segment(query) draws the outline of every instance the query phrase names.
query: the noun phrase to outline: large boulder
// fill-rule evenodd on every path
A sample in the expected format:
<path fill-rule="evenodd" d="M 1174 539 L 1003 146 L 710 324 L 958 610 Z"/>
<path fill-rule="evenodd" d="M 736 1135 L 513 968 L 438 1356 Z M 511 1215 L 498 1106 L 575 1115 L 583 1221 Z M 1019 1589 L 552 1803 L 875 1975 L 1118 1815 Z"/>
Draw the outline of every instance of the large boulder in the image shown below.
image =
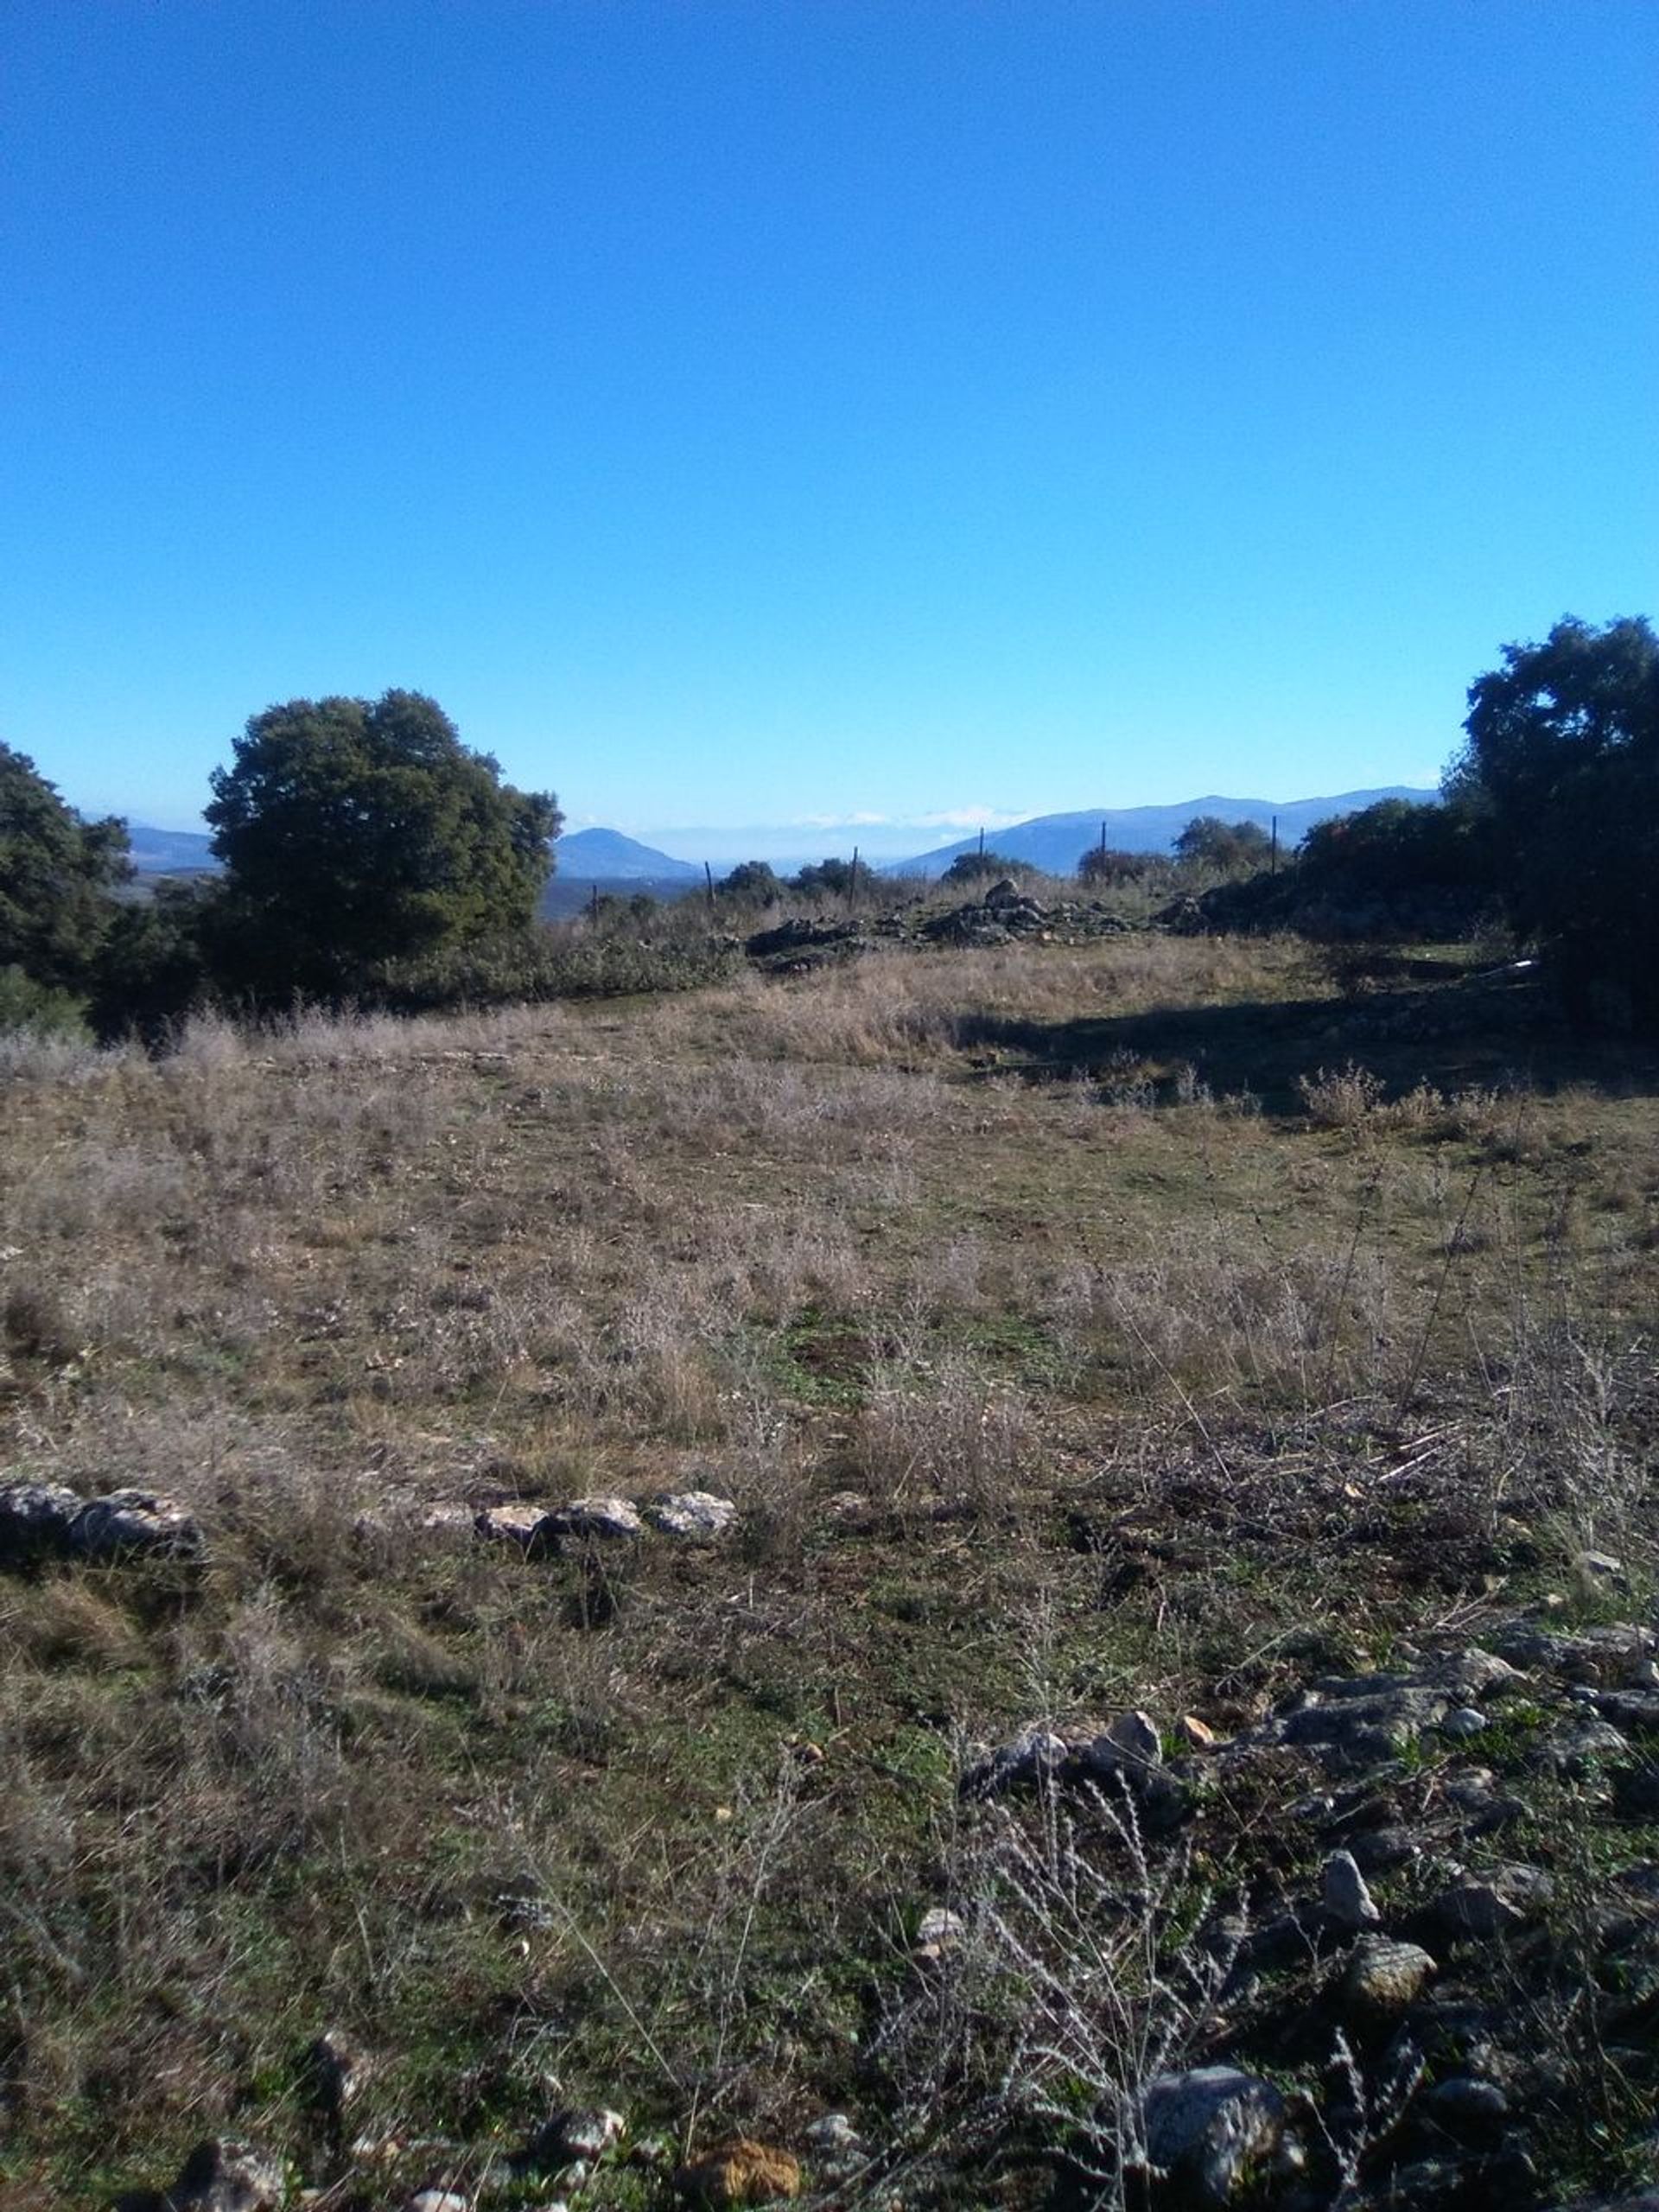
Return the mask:
<path fill-rule="evenodd" d="M 166 1494 L 128 1487 L 90 1502 L 80 1510 L 69 1532 L 70 1549 L 92 1561 L 138 1558 L 199 1559 L 205 1551 L 205 1540 L 199 1521 L 179 1502 Z"/>
<path fill-rule="evenodd" d="M 696 1490 L 664 1495 L 645 1509 L 645 1517 L 658 1531 L 685 1541 L 706 1542 L 715 1541 L 727 1532 L 737 1517 L 737 1508 L 730 1499 L 706 1491 Z"/>
<path fill-rule="evenodd" d="M 1239 2201 L 1282 2145 L 1287 2112 L 1281 2094 L 1263 2079 L 1222 2064 L 1158 2076 L 1148 2088 L 1144 2097 L 1144 2140 L 1149 2164 L 1166 2177 L 1179 2200 L 1216 2212 Z"/>
<path fill-rule="evenodd" d="M 594 1495 L 579 1498 L 549 1513 L 544 1519 L 544 1534 L 556 1541 L 613 1541 L 637 1538 L 643 1534 L 644 1525 L 638 1508 L 629 1500 L 619 1497 Z"/>

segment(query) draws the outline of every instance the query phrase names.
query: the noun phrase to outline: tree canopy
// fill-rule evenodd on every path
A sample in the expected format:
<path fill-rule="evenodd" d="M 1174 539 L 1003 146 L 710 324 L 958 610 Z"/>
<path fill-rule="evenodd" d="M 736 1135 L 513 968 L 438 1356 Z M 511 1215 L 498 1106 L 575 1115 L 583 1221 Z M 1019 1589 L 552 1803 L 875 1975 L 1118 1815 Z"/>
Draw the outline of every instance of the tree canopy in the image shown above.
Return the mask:
<path fill-rule="evenodd" d="M 1031 873 L 1027 864 L 990 849 L 976 848 L 955 856 L 940 878 L 941 884 L 950 887 L 969 885 L 983 880 L 1014 878 Z"/>
<path fill-rule="evenodd" d="M 1228 823 L 1217 817 L 1200 815 L 1188 823 L 1174 841 L 1173 851 L 1182 861 L 1204 865 L 1230 874 L 1249 873 L 1267 865 L 1272 845 L 1268 833 L 1252 821 Z"/>
<path fill-rule="evenodd" d="M 1084 884 L 1096 887 L 1106 887 L 1139 882 L 1151 874 L 1159 862 L 1155 855 L 1096 844 L 1091 846 L 1078 858 L 1077 874 Z"/>
<path fill-rule="evenodd" d="M 0 743 L 0 968 L 16 968 L 33 984 L 47 990 L 78 993 L 87 988 L 116 910 L 110 893 L 130 874 L 126 825 L 114 817 L 88 823 L 67 804 L 28 757 Z"/>
<path fill-rule="evenodd" d="M 872 879 L 868 864 L 858 859 L 850 860 L 832 856 L 803 867 L 791 880 L 796 892 L 806 896 L 828 895 L 850 899 L 869 886 Z"/>
<path fill-rule="evenodd" d="M 1448 775 L 1447 792 L 1484 815 L 1497 883 L 1516 928 L 1549 945 L 1573 996 L 1585 1005 L 1597 986 L 1605 986 L 1649 1023 L 1659 1019 L 1659 639 L 1643 618 L 1620 618 L 1600 628 L 1563 617 L 1543 642 L 1505 646 L 1501 667 L 1479 677 L 1468 691 L 1467 746 Z"/>
<path fill-rule="evenodd" d="M 771 864 L 764 861 L 747 861 L 738 864 L 722 879 L 719 887 L 722 894 L 733 899 L 754 906 L 774 905 L 783 895 L 785 886 Z"/>
<path fill-rule="evenodd" d="M 374 702 L 340 696 L 287 702 L 251 718 L 235 745 L 232 766 L 214 771 L 207 815 L 226 876 L 218 921 L 219 960 L 232 979 L 257 992 L 340 994 L 362 987 L 384 963 L 526 930 L 533 919 L 563 817 L 551 794 L 524 793 L 502 782 L 496 760 L 463 747 L 454 725 L 430 697 L 393 690 Z"/>

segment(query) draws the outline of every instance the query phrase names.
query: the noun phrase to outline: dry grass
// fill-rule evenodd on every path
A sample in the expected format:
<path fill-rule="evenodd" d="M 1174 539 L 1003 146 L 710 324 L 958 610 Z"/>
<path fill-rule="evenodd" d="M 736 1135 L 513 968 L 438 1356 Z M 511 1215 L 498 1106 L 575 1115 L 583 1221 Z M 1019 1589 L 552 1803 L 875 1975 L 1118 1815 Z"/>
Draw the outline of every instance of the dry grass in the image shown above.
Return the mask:
<path fill-rule="evenodd" d="M 174 1491 L 202 1515 L 213 1560 L 202 1573 L 120 1569 L 0 1582 L 0 1886 L 10 1925 L 0 2044 L 0 2188 L 83 2196 L 219 2122 L 274 2133 L 308 2157 L 291 2054 L 331 2020 L 378 2050 L 372 2125 L 505 2140 L 535 2113 L 543 2072 L 666 2122 L 785 2128 L 827 2102 L 914 2094 L 859 2073 L 861 2038 L 904 1973 L 902 1930 L 935 1891 L 954 1740 L 1031 1719 L 1035 1649 L 1051 1714 L 1270 1695 L 1274 1642 L 1294 1622 L 1349 1637 L 1408 1631 L 1460 1573 L 1478 1599 L 1502 1517 L 1522 1516 L 1548 1563 L 1584 1541 L 1643 1558 L 1648 1511 L 1632 1432 L 1650 1389 L 1643 1339 L 1659 1287 L 1659 1140 L 1639 1069 L 1554 1091 L 1427 1053 L 1402 1076 L 1323 1033 L 1338 1010 L 1294 947 L 1135 938 L 1090 947 L 879 955 L 796 983 L 746 980 L 667 1001 L 416 1020 L 299 1021 L 256 1034 L 198 1024 L 166 1058 L 10 1046 L 0 1063 L 0 1451 L 9 1473 Z M 745 1511 L 736 1546 L 703 1554 L 654 1545 L 590 1575 L 421 1529 L 423 1505 L 692 1485 L 726 1491 Z M 1178 1559 L 1110 1599 L 1069 1516 L 1166 1513 Z M 1418 1516 L 1344 1580 L 1377 1478 L 1417 1434 L 1454 1437 L 1388 1493 Z M 1295 1017 L 1259 1090 L 1230 1043 L 1205 1052 L 1205 1009 L 1224 1039 Z"/>

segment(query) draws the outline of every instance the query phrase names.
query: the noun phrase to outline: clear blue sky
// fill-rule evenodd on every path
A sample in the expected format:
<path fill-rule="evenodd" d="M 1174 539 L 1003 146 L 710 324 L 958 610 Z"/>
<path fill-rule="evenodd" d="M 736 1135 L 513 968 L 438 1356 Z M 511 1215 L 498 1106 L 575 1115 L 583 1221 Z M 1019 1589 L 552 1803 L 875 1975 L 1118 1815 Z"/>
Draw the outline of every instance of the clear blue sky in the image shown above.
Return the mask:
<path fill-rule="evenodd" d="M 1651 0 L 53 0 L 7 10 L 1 32 L 0 731 L 80 805 L 185 824 L 247 715 L 277 698 L 404 685 L 430 691 L 518 783 L 556 789 L 572 818 L 634 828 L 1135 804 L 1214 791 L 1281 797 L 1435 778 L 1457 742 L 1465 688 L 1507 639 L 1541 635 L 1557 616 L 1659 612 L 1659 10 Z"/>

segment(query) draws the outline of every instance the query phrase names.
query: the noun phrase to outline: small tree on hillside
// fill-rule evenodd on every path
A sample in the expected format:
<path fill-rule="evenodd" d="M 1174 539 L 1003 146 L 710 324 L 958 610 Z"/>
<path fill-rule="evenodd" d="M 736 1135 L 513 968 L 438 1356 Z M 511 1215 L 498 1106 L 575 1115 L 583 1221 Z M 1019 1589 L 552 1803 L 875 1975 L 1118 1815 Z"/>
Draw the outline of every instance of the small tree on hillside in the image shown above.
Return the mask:
<path fill-rule="evenodd" d="M 836 896 L 849 899 L 868 889 L 873 880 L 869 866 L 861 861 L 828 857 L 819 862 L 802 868 L 792 880 L 793 889 L 804 896 Z"/>
<path fill-rule="evenodd" d="M 1191 821 L 1174 840 L 1173 849 L 1178 858 L 1185 863 L 1201 865 L 1233 877 L 1252 873 L 1268 864 L 1271 850 L 1270 836 L 1254 822 L 1243 821 L 1230 823 L 1216 817 L 1200 816 Z"/>
<path fill-rule="evenodd" d="M 983 881 L 1020 877 L 1031 873 L 1027 864 L 991 850 L 976 849 L 956 855 L 939 880 L 943 887 L 968 887 Z"/>
<path fill-rule="evenodd" d="M 784 895 L 785 886 L 771 865 L 764 861 L 750 861 L 736 865 L 721 880 L 718 887 L 721 896 L 747 905 L 761 906 L 777 904 Z"/>
<path fill-rule="evenodd" d="M 1157 864 L 1156 856 L 1096 844 L 1082 855 L 1077 865 L 1077 874 L 1085 885 L 1099 889 L 1144 881 Z"/>
<path fill-rule="evenodd" d="M 454 724 L 431 698 L 396 690 L 375 702 L 344 697 L 293 701 L 252 717 L 236 745 L 233 766 L 214 771 L 207 816 L 226 874 L 217 930 L 219 956 L 232 981 L 265 995 L 298 991 L 330 995 L 364 988 L 383 964 L 528 931 L 552 861 L 550 842 L 563 824 L 552 795 L 524 793 L 502 783 L 495 760 L 464 748 Z"/>
<path fill-rule="evenodd" d="M 14 968 L 40 990 L 80 994 L 89 987 L 117 907 L 110 894 L 131 874 L 126 824 L 113 817 L 88 823 L 66 804 L 26 756 L 0 743 L 0 969 Z"/>

